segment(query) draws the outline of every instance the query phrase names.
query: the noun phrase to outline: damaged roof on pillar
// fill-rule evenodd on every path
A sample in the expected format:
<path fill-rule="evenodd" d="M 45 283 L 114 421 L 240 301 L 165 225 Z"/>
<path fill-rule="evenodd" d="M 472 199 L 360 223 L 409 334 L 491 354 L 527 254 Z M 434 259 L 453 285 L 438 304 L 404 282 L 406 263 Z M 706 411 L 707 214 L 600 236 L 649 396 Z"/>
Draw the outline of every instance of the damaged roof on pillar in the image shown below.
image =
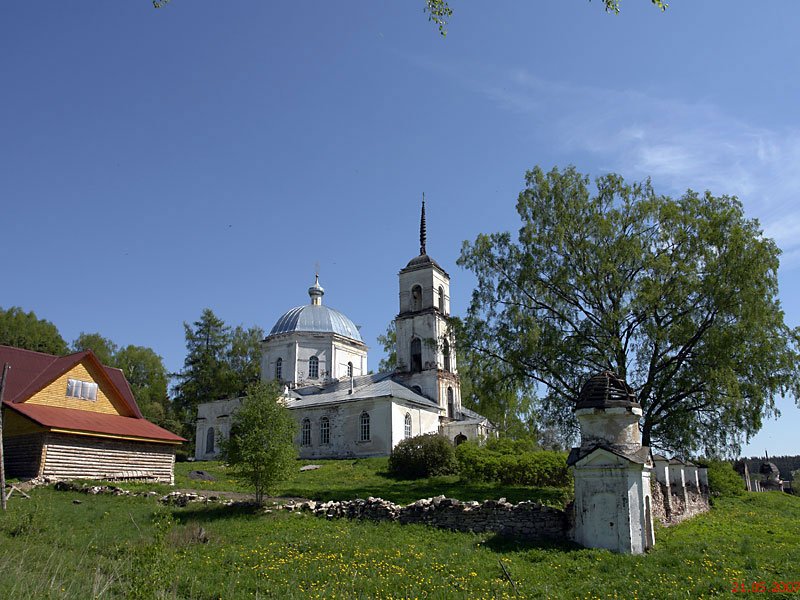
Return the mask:
<path fill-rule="evenodd" d="M 575 410 L 592 408 L 633 407 L 639 407 L 634 390 L 621 378 L 611 371 L 604 371 L 591 377 L 584 385 L 579 394 Z"/>

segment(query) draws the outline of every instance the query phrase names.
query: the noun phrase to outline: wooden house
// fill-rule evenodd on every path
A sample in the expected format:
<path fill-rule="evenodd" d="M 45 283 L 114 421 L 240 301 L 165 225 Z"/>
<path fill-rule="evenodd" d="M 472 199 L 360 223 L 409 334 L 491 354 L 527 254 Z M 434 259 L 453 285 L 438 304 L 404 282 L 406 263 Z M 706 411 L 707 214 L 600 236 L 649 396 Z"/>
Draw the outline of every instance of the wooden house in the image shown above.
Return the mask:
<path fill-rule="evenodd" d="M 9 477 L 38 477 L 112 479 L 141 477 L 173 484 L 175 450 L 185 439 L 150 422 L 143 417 L 122 371 L 102 365 L 91 351 L 84 351 L 61 357 L 0 345 L 0 371 L 5 363 L 12 365 L 7 374 L 2 407 L 5 468 Z"/>

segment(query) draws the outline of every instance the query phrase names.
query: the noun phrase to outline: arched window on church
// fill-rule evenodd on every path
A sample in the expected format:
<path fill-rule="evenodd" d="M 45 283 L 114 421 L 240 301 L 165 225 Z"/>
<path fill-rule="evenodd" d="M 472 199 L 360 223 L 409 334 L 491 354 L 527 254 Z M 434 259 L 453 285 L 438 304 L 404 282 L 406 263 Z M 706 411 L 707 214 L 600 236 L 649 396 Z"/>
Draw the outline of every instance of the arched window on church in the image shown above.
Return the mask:
<path fill-rule="evenodd" d="M 422 368 L 422 353 L 421 340 L 418 338 L 414 338 L 411 342 L 410 350 L 411 356 L 411 372 L 421 372 Z"/>
<path fill-rule="evenodd" d="M 275 371 L 275 377 L 277 380 L 281 380 L 282 376 L 282 358 L 279 357 L 276 362 Z"/>
<path fill-rule="evenodd" d="M 330 422 L 328 417 L 324 416 L 320 418 L 320 444 L 326 445 L 330 443 Z"/>
<path fill-rule="evenodd" d="M 362 412 L 360 416 L 360 441 L 364 442 L 370 440 L 370 415 L 366 412 Z"/>
<path fill-rule="evenodd" d="M 454 438 L 454 442 L 455 446 L 458 446 L 463 443 L 467 441 L 467 437 L 462 433 L 460 433 Z"/>
<path fill-rule="evenodd" d="M 319 376 L 319 360 L 317 356 L 312 356 L 309 360 L 309 375 L 308 373 L 310 379 L 317 379 Z"/>
<path fill-rule="evenodd" d="M 348 362 L 347 365 L 347 376 L 348 378 L 353 377 L 353 364 L 352 362 Z"/>
<path fill-rule="evenodd" d="M 443 314 L 445 313 L 445 309 L 444 290 L 443 286 L 439 286 L 438 291 L 438 303 L 439 311 Z"/>
<path fill-rule="evenodd" d="M 301 446 L 311 446 L 311 424 L 310 419 L 306 418 L 302 420 L 301 433 Z"/>
<path fill-rule="evenodd" d="M 450 345 L 448 340 L 444 338 L 443 347 L 443 352 L 444 370 L 448 372 L 451 370 L 450 351 Z"/>
<path fill-rule="evenodd" d="M 404 420 L 404 436 L 406 439 L 412 437 L 412 421 L 410 413 L 406 413 Z"/>
<path fill-rule="evenodd" d="M 215 431 L 213 427 L 209 427 L 207 431 L 206 440 L 206 453 L 213 453 L 215 450 Z"/>
<path fill-rule="evenodd" d="M 417 311 L 421 310 L 422 306 L 422 288 L 418 285 L 414 285 L 411 290 L 412 308 L 413 311 Z"/>
<path fill-rule="evenodd" d="M 448 416 L 450 418 L 455 418 L 455 411 L 454 392 L 452 387 L 448 386 L 447 390 Z"/>

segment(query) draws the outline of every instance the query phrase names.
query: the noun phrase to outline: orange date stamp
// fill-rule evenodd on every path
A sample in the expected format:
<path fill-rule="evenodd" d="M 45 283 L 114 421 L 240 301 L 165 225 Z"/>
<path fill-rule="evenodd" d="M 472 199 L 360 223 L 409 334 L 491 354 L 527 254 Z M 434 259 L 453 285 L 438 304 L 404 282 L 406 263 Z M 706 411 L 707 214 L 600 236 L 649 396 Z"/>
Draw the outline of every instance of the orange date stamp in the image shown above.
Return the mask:
<path fill-rule="evenodd" d="M 731 592 L 736 593 L 796 593 L 800 592 L 800 581 L 774 581 L 770 582 L 764 581 L 754 581 L 750 582 L 740 581 L 733 581 Z"/>

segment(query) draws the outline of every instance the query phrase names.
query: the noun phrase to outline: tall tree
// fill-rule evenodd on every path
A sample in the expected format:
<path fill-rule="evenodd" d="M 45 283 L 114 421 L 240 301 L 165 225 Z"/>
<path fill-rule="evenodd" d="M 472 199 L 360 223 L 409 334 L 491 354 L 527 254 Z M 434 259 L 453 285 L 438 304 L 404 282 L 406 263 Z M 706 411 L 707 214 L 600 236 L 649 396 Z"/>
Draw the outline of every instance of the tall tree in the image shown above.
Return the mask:
<path fill-rule="evenodd" d="M 33 311 L 26 313 L 19 307 L 12 307 L 6 310 L 0 308 L 0 344 L 56 355 L 65 355 L 69 351 L 67 345 L 54 324 L 46 320 L 37 318 Z"/>
<path fill-rule="evenodd" d="M 114 366 L 113 361 L 118 348 L 114 342 L 98 333 L 88 333 L 82 332 L 72 343 L 72 349 L 76 351 L 91 350 L 102 364 L 109 366 Z"/>
<path fill-rule="evenodd" d="M 261 342 L 265 336 L 264 330 L 259 325 L 248 328 L 238 325 L 233 329 L 227 358 L 234 380 L 232 384 L 235 394 L 243 394 L 248 386 L 260 380 Z"/>
<path fill-rule="evenodd" d="M 396 328 L 394 320 L 389 324 L 385 333 L 377 337 L 377 341 L 382 347 L 386 355 L 380 362 L 378 369 L 379 372 L 394 371 L 397 367 L 396 336 Z"/>
<path fill-rule="evenodd" d="M 456 317 L 451 317 L 450 324 L 456 336 L 456 345 L 458 356 L 458 370 L 461 386 L 461 398 L 464 405 L 488 418 L 497 428 L 501 435 L 514 438 L 536 436 L 539 428 L 533 409 L 535 389 L 528 378 L 522 376 L 509 365 L 489 353 L 476 351 L 469 341 L 469 337 L 461 320 Z"/>
<path fill-rule="evenodd" d="M 139 406 L 145 417 L 169 429 L 177 426 L 171 421 L 169 413 L 169 405 L 167 396 L 168 374 L 161 357 L 150 348 L 139 346 L 129 345 L 117 351 L 113 358 L 112 364 L 123 371 Z"/>
<path fill-rule="evenodd" d="M 777 414 L 774 399 L 780 394 L 800 392 L 800 331 L 787 328 L 779 302 L 777 275 L 779 250 L 772 240 L 764 237 L 756 221 L 747 219 L 737 198 L 687 191 L 679 200 L 655 194 L 649 182 L 628 184 L 615 174 L 597 178 L 595 194 L 589 193 L 590 179 L 571 168 L 546 173 L 537 167 L 528 173 L 516 207 L 522 223 L 516 241 L 508 232 L 479 236 L 473 244 L 465 243 L 459 262 L 478 276 L 467 322 L 471 347 L 500 360 L 540 387 L 539 408 L 552 421 L 575 425 L 570 412 L 582 384 L 594 371 L 614 370 L 634 387 L 645 413 L 641 424 L 644 444 L 686 453 L 702 447 L 710 454 L 731 453 L 760 429 L 764 417 Z"/>
<path fill-rule="evenodd" d="M 248 387 L 242 406 L 233 414 L 230 438 L 221 442 L 222 456 L 231 468 L 234 477 L 255 489 L 257 503 L 262 504 L 265 493 L 272 490 L 276 484 L 287 476 L 297 457 L 297 451 L 293 441 L 297 428 L 296 423 L 289 411 L 280 401 L 281 388 L 279 382 L 273 381 L 266 384 L 258 383 Z"/>
<path fill-rule="evenodd" d="M 187 351 L 183 370 L 177 374 L 178 383 L 176 387 L 175 405 L 184 413 L 183 418 L 189 423 L 193 423 L 197 405 L 201 403 L 225 398 L 236 393 L 235 377 L 227 361 L 231 342 L 231 329 L 209 309 L 204 309 L 199 320 L 190 325 L 184 322 Z"/>

